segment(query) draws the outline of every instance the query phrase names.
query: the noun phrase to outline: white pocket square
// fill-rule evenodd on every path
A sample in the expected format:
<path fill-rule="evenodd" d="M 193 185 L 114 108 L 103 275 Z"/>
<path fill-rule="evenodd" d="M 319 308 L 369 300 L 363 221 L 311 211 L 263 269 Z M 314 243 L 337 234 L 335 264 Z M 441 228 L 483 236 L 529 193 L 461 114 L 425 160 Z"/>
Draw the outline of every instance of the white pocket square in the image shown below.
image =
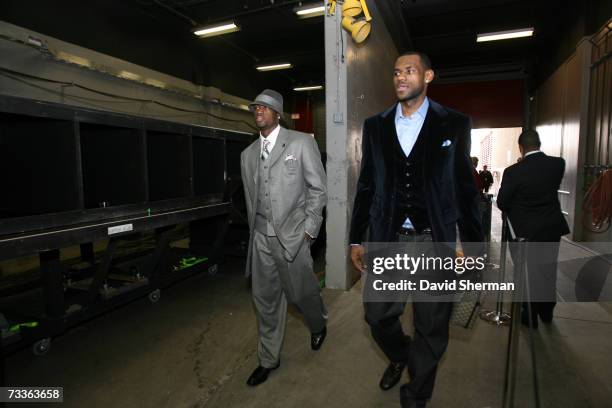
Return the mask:
<path fill-rule="evenodd" d="M 447 140 L 444 140 L 441 146 L 443 147 L 447 147 L 451 145 L 452 142 L 450 140 L 446 139 Z"/>
<path fill-rule="evenodd" d="M 284 161 L 296 160 L 296 157 L 292 154 L 287 154 L 285 159 Z"/>

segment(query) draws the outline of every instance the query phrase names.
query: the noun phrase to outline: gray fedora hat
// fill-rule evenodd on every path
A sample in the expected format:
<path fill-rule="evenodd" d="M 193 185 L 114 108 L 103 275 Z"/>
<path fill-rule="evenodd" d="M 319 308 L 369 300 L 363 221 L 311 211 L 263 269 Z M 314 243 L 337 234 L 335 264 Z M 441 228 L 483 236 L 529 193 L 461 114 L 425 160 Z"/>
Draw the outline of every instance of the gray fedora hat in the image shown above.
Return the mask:
<path fill-rule="evenodd" d="M 249 104 L 249 110 L 253 111 L 255 105 L 261 105 L 266 106 L 281 114 L 283 113 L 283 98 L 281 94 L 273 90 L 269 89 L 264 89 L 255 99 L 255 101 Z"/>

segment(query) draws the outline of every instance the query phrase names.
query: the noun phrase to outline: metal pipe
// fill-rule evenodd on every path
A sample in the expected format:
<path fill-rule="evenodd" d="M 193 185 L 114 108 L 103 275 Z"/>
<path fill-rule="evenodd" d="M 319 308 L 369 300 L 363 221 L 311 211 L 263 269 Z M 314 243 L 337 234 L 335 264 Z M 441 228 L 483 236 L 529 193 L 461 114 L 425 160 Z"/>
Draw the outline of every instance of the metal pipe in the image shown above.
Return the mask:
<path fill-rule="evenodd" d="M 505 279 L 506 260 L 508 240 L 507 237 L 508 223 L 507 216 L 504 212 L 502 215 L 502 234 L 506 237 L 502 237 L 500 257 L 500 268 L 498 280 L 499 283 L 503 283 Z M 498 291 L 497 304 L 497 311 L 498 315 L 501 315 L 503 306 L 503 291 Z"/>
<path fill-rule="evenodd" d="M 190 22 L 190 24 L 194 27 L 198 25 L 196 21 L 193 20 L 193 19 L 177 10 L 175 8 L 168 5 L 159 0 L 153 0 L 154 3 L 166 9 L 176 15 Z"/>
<path fill-rule="evenodd" d="M 602 146 L 605 132 L 603 120 L 604 112 L 605 98 L 607 93 L 604 88 L 606 81 L 606 72 L 607 64 L 604 64 L 601 69 L 601 82 L 598 81 L 598 87 L 601 91 L 601 97 L 596 100 L 597 105 L 597 110 L 599 118 L 598 122 L 599 126 L 597 138 L 597 155 L 596 162 L 599 164 L 603 163 L 602 156 Z"/>
<path fill-rule="evenodd" d="M 479 313 L 479 318 L 489 323 L 499 326 L 505 326 L 509 324 L 512 315 L 503 312 L 503 291 L 498 291 L 496 306 L 495 310 L 484 310 Z M 502 225 L 500 259 L 498 278 L 498 282 L 501 283 L 505 281 L 506 257 L 509 233 L 508 226 L 508 222 L 506 214 L 502 212 Z"/>
<path fill-rule="evenodd" d="M 521 257 L 522 270 L 524 275 L 525 289 L 529 329 L 528 329 L 531 358 L 532 368 L 532 377 L 534 392 L 534 400 L 536 408 L 540 408 L 539 385 L 538 380 L 536 358 L 533 328 L 535 323 L 534 320 L 538 318 L 532 314 L 532 305 L 531 301 L 532 299 L 529 282 L 529 270 L 526 264 L 527 254 L 528 249 L 525 244 L 522 244 L 522 259 Z"/>
<path fill-rule="evenodd" d="M 519 347 L 520 319 L 516 318 L 511 320 L 506 359 L 505 377 L 504 384 L 502 408 L 514 408 L 514 397 L 516 385 L 517 369 L 517 363 Z M 516 290 L 513 295 L 512 312 L 512 316 L 520 316 L 521 310 L 521 302 L 523 287 L 524 287 L 523 280 L 524 273 L 523 272 L 524 264 L 523 260 L 524 252 L 524 238 L 517 239 L 518 245 L 518 249 L 515 253 L 517 254 L 516 271 L 514 278 Z"/>

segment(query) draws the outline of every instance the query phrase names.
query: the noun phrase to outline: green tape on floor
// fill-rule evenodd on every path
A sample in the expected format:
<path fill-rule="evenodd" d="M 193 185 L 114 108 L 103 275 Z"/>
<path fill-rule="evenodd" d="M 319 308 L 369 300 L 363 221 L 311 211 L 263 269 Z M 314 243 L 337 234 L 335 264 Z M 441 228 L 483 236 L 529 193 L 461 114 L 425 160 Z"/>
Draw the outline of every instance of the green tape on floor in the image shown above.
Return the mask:
<path fill-rule="evenodd" d="M 184 258 L 180 259 L 179 264 L 174 266 L 173 269 L 176 270 L 180 270 L 195 266 L 196 265 L 204 262 L 208 260 L 208 258 L 206 257 L 187 257 L 189 258 Z"/>
<path fill-rule="evenodd" d="M 13 325 L 9 329 L 10 332 L 19 332 L 22 327 L 33 328 L 37 327 L 39 323 L 34 321 L 35 322 L 25 322 Z"/>

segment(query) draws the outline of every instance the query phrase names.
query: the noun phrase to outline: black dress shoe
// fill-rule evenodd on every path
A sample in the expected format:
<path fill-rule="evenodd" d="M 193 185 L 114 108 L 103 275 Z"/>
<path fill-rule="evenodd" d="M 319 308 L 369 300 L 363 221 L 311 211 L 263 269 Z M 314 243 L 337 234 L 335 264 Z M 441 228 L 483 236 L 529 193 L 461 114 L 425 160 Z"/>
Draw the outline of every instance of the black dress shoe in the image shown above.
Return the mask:
<path fill-rule="evenodd" d="M 382 390 L 388 390 L 397 384 L 401 378 L 403 371 L 407 364 L 403 363 L 395 363 L 391 362 L 385 371 L 380 381 L 379 385 Z"/>
<path fill-rule="evenodd" d="M 312 334 L 311 335 L 311 349 L 316 351 L 320 349 L 326 337 L 327 331 L 325 326 L 322 331 L 318 333 Z"/>
<path fill-rule="evenodd" d="M 552 309 L 550 310 L 542 310 L 538 311 L 538 314 L 541 320 L 545 323 L 551 323 L 553 319 L 553 311 Z"/>
<path fill-rule="evenodd" d="M 406 387 L 404 384 L 400 389 L 400 402 L 402 408 L 425 408 L 427 400 L 425 399 L 421 399 L 415 398 L 411 392 Z"/>
<path fill-rule="evenodd" d="M 529 315 L 527 311 L 523 310 L 521 314 L 521 324 L 526 327 L 530 327 L 529 320 Z M 532 328 L 537 330 L 538 326 L 538 319 L 536 314 L 532 314 Z"/>
<path fill-rule="evenodd" d="M 252 386 L 256 386 L 266 381 L 270 372 L 276 369 L 280 366 L 280 363 L 275 366 L 276 367 L 268 368 L 259 365 L 253 372 L 250 376 L 247 381 L 247 385 Z"/>

